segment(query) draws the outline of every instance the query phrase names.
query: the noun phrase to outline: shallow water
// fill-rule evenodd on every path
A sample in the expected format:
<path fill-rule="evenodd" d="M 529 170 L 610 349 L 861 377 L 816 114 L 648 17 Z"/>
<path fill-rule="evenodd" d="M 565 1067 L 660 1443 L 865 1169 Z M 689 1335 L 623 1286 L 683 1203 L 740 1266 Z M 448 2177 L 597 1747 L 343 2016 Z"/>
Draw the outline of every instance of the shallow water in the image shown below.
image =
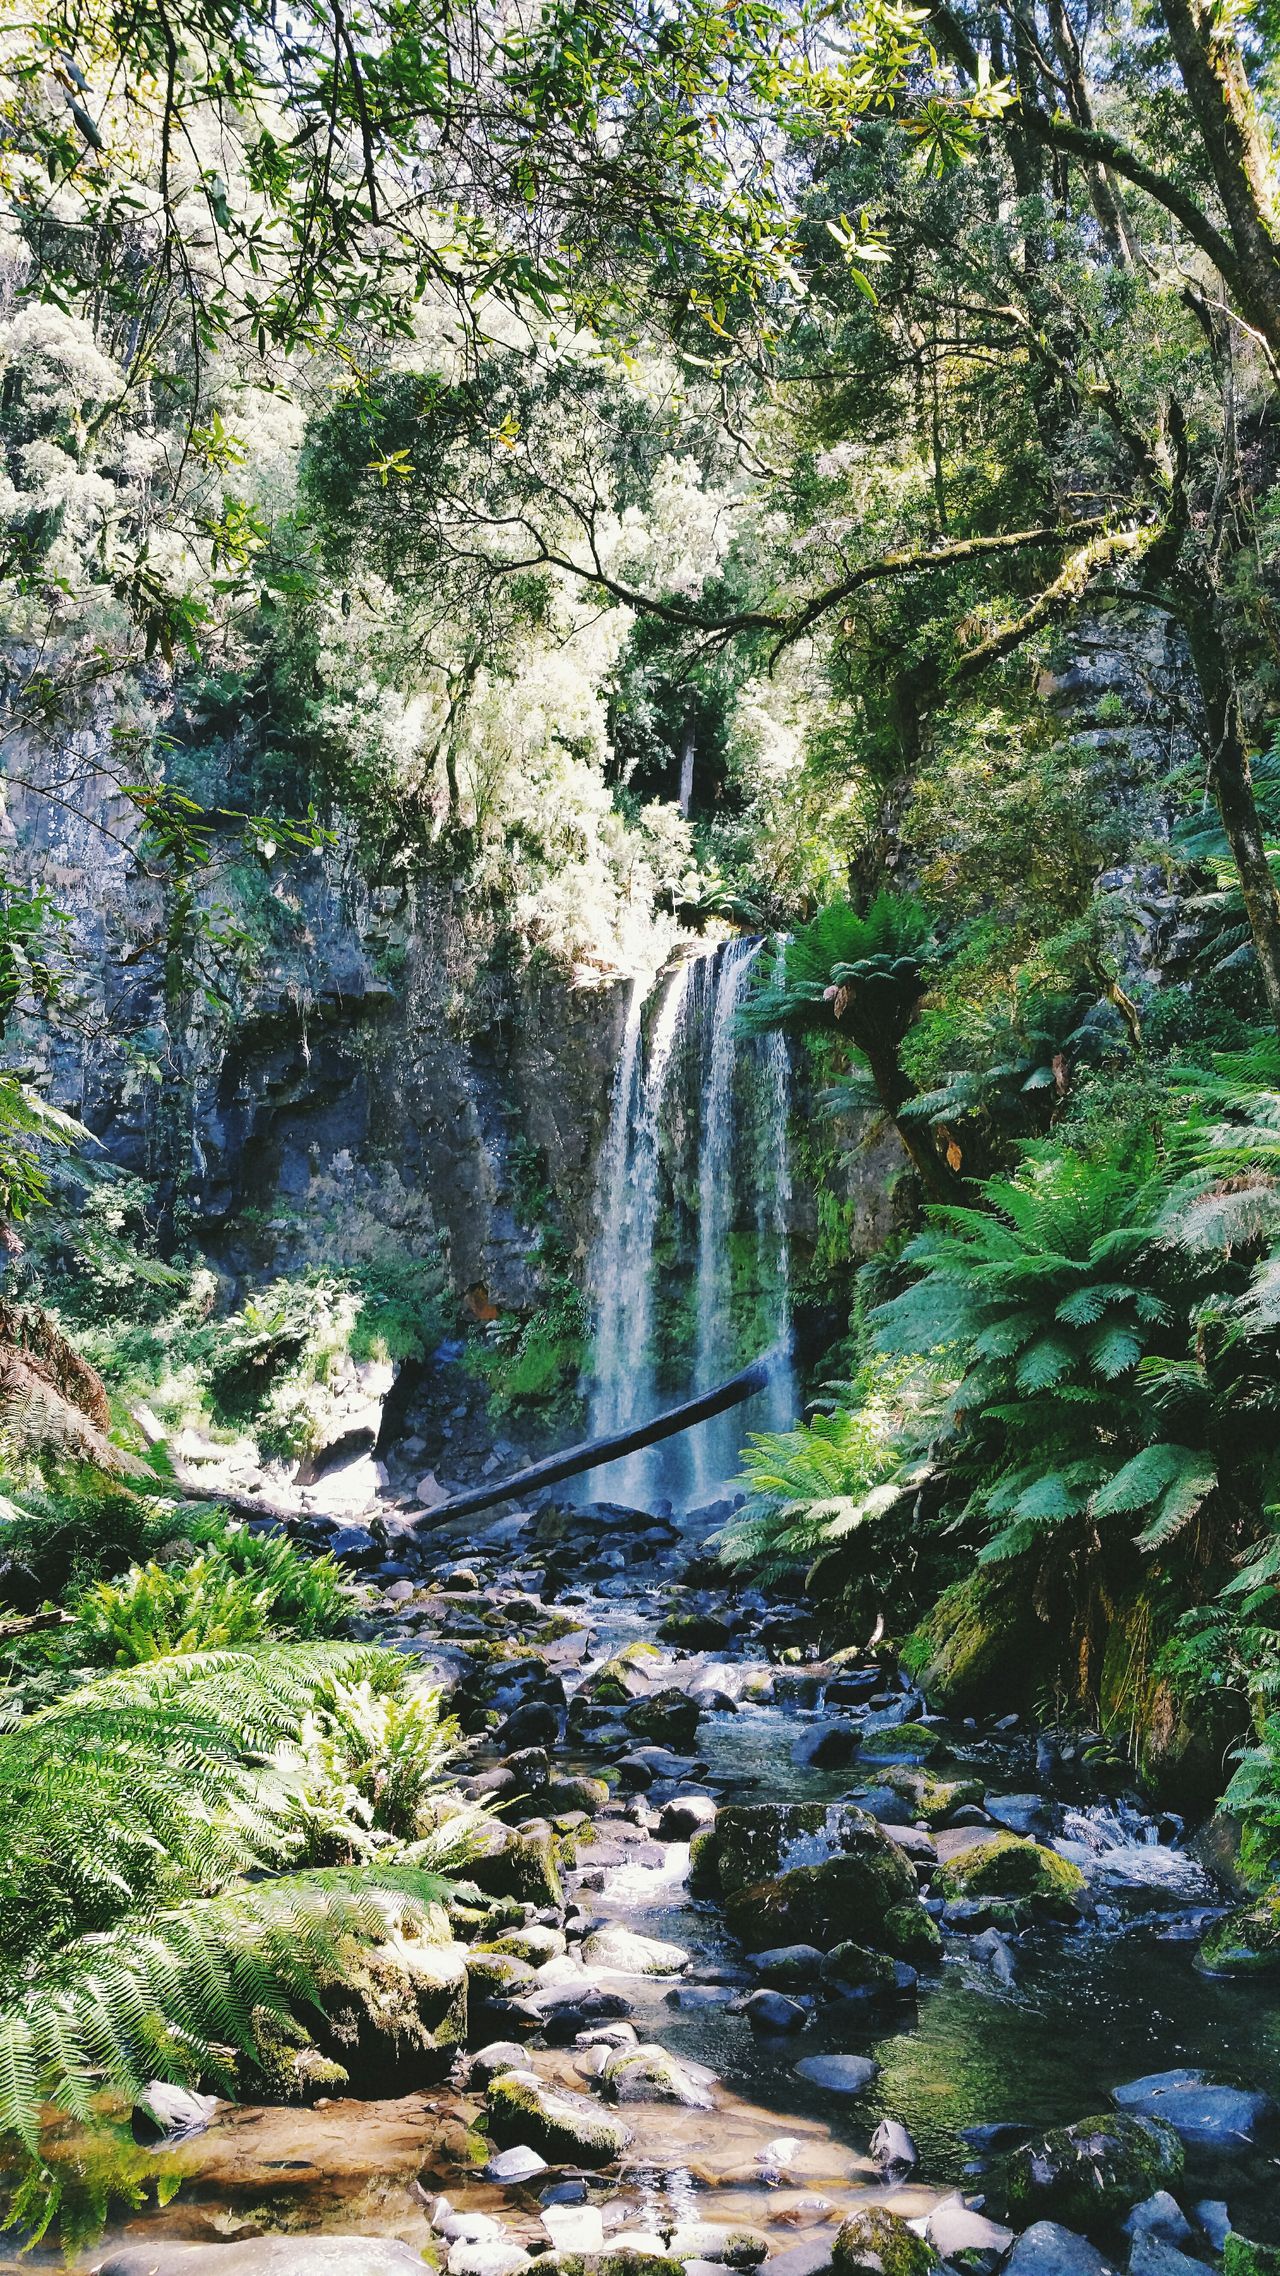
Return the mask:
<path fill-rule="evenodd" d="M 1193 1970 L 1197 1916 L 1223 1898 L 1169 1825 L 1124 1802 L 1076 1800 L 1062 1815 L 1060 1845 L 1087 1870 L 1097 1909 L 1086 1926 L 1017 1941 L 1015 1982 L 1001 1984 L 962 1938 L 949 1939 L 947 1960 L 913 2000 L 870 2021 L 819 2008 L 801 2037 L 759 2036 L 732 2003 L 743 1966 L 715 1908 L 689 1899 L 686 1844 L 664 1844 L 661 1865 L 624 1861 L 578 1899 L 593 1911 L 684 1946 L 693 1956 L 690 1980 L 711 1987 L 715 2002 L 689 2009 L 674 2004 L 672 1980 L 622 1979 L 641 2040 L 658 2040 L 717 2074 L 717 2107 L 709 2114 L 659 2105 L 627 2106 L 637 2142 L 620 2175 L 589 2184 L 611 2227 L 647 2228 L 681 2218 L 747 2220 L 769 2229 L 779 2249 L 819 2231 L 866 2191 L 911 2215 L 973 2170 L 963 2128 L 992 2122 L 1065 2123 L 1107 2108 L 1113 2087 L 1145 2072 L 1189 2064 L 1280 2097 L 1280 2001 L 1259 1987 L 1209 1980 Z M 454 2202 L 501 2211 L 518 2235 L 541 2242 L 536 2188 L 505 2191 L 451 2168 L 439 2135 L 476 2111 L 447 2088 L 386 2103 L 337 2102 L 316 2111 L 233 2110 L 163 2162 L 186 2177 L 177 2201 L 127 2224 L 128 2234 L 227 2237 L 275 2228 L 378 2231 L 426 2243 L 428 2193 L 443 2184 Z M 696 1742 L 706 1783 L 723 1797 L 832 1800 L 875 1780 L 874 1766 L 821 1770 L 795 1758 L 816 1722 L 836 1719 L 820 1704 L 785 1701 L 704 1714 Z M 1225 2165 L 1190 2167 L 1183 2196 L 1226 2196 L 1238 2225 L 1280 2240 L 1280 2161 L 1256 2152 Z M 663 1590 L 632 1574 L 628 1596 L 591 1594 L 574 1609 L 593 1629 L 585 1667 L 655 1628 L 664 1607 Z M 991 1794 L 1035 1791 L 1034 1750 L 1028 1738 L 952 1731 L 939 1771 L 980 1769 Z M 870 2054 L 882 2067 L 872 2088 L 854 2101 L 834 2097 L 794 2074 L 799 2056 L 826 2052 Z M 921 2150 L 910 2185 L 882 2187 L 865 2155 L 871 2133 L 886 2115 L 904 2122 Z M 744 1681 L 743 1661 L 724 1654 L 678 1662 L 667 1680 L 708 1678 L 732 1694 Z M 573 2048 L 536 2057 L 544 2073 L 581 2085 Z M 598 1772 L 599 1758 L 584 1753 L 564 1763 Z"/>

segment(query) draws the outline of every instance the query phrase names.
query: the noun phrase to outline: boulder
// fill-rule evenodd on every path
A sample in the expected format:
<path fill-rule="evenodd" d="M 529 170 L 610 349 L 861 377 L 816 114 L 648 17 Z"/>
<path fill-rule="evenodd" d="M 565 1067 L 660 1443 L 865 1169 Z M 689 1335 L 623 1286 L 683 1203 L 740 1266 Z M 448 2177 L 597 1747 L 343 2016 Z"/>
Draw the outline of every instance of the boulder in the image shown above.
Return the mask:
<path fill-rule="evenodd" d="M 471 2054 L 468 2074 L 469 2082 L 482 2088 L 494 2077 L 511 2070 L 521 2068 L 526 2060 L 523 2047 L 512 2041 L 494 2041 Z"/>
<path fill-rule="evenodd" d="M 467 2037 L 468 1950 L 462 1945 L 396 1933 L 355 1956 L 341 1982 L 325 1988 L 323 2014 L 309 2023 L 322 2055 L 341 2065 L 356 2092 L 386 2095 L 436 2081 L 446 2075 Z"/>
<path fill-rule="evenodd" d="M 938 1892 L 947 1898 L 1004 1897 L 1023 1899 L 1035 1898 L 1069 1906 L 1085 1891 L 1085 1878 L 1078 1867 L 1049 1848 L 1005 1830 L 965 1829 L 959 1835 L 939 1835 Z"/>
<path fill-rule="evenodd" d="M 752 1993 L 743 2003 L 743 2011 L 753 2028 L 769 2032 L 790 2033 L 802 2030 L 807 2020 L 807 2010 L 801 2003 L 777 1990 L 766 1988 Z"/>
<path fill-rule="evenodd" d="M 707 2110 L 715 2106 L 708 2086 L 668 2050 L 656 2045 L 619 2048 L 608 2053 L 600 2076 L 605 2092 L 617 2102 L 667 2102 L 690 2108 Z"/>
<path fill-rule="evenodd" d="M 694 1835 L 714 1825 L 718 1808 L 710 1795 L 702 1794 L 676 1795 L 662 1807 L 656 1831 L 660 1839 L 676 1841 L 691 1840 Z"/>
<path fill-rule="evenodd" d="M 445 2263 L 448 2276 L 521 2276 L 521 2272 L 531 2266 L 531 2255 L 512 2240 L 504 2236 L 497 2238 L 484 2238 L 473 2241 L 460 2240 L 450 2246 Z"/>
<path fill-rule="evenodd" d="M 824 1972 L 824 1954 L 815 1946 L 798 1943 L 749 1954 L 749 1964 L 765 1982 L 777 1986 L 811 1986 Z"/>
<path fill-rule="evenodd" d="M 915 2143 L 905 2126 L 895 2119 L 884 2119 L 875 2130 L 869 2144 L 869 2154 L 878 2171 L 887 2178 L 901 2178 L 918 2163 L 919 2153 Z"/>
<path fill-rule="evenodd" d="M 1227 2152 L 1248 2148 L 1273 2133 L 1278 2113 L 1273 2099 L 1263 2092 L 1207 2083 L 1202 2070 L 1177 2069 L 1145 2076 L 1115 2089 L 1112 2098 L 1119 2109 L 1161 2120 L 1172 2127 L 1185 2144 Z"/>
<path fill-rule="evenodd" d="M 887 1915 L 904 1906 L 920 1914 L 912 1865 L 869 1815 L 849 1804 L 822 1805 L 797 1804 L 723 1807 L 710 1834 L 700 1838 L 695 1861 L 695 1888 L 699 1894 L 715 1885 L 724 1899 L 729 1927 L 754 1948 L 803 1942 L 824 1949 L 853 1935 L 873 1945 L 883 1943 Z"/>
<path fill-rule="evenodd" d="M 927 2221 L 926 2234 L 929 2242 L 943 2259 L 956 2261 L 972 2276 L 982 2276 L 982 2272 L 993 2270 L 1003 2261 L 1014 2241 L 1013 2231 L 966 2206 L 962 2197 L 956 2193 L 935 2206 Z"/>
<path fill-rule="evenodd" d="M 492 2156 L 484 2167 L 485 2179 L 510 2186 L 525 2183 L 547 2169 L 547 2161 L 528 2145 L 520 2144 L 508 2148 Z"/>
<path fill-rule="evenodd" d="M 699 1700 L 676 1688 L 667 1688 L 636 1701 L 625 1710 L 623 1719 L 632 1734 L 661 1746 L 680 1751 L 688 1750 L 694 1742 L 701 1710 Z"/>
<path fill-rule="evenodd" d="M 683 1947 L 646 1936 L 621 1925 L 611 1923 L 589 1934 L 582 1945 L 582 1956 L 586 1966 L 639 1976 L 668 1976 L 681 1974 L 689 1964 L 690 1955 Z"/>
<path fill-rule="evenodd" d="M 927 2240 L 916 2235 L 904 2220 L 885 2208 L 877 2206 L 858 2211 L 842 2223 L 832 2245 L 832 2260 L 838 2276 L 853 2276 L 853 2272 L 875 2272 L 875 2276 L 930 2276 L 939 2267 L 937 2256 Z"/>
<path fill-rule="evenodd" d="M 517 1829 L 490 1818 L 477 1834 L 485 1845 L 480 1854 L 469 1857 L 466 1874 L 484 1893 L 530 1902 L 537 1906 L 558 1906 L 564 1901 L 550 1829 L 527 1826 Z"/>
<path fill-rule="evenodd" d="M 1204 1973 L 1269 1978 L 1280 1975 L 1280 1896 L 1275 1891 L 1233 1910 L 1210 1928 L 1200 1945 L 1197 1963 Z"/>
<path fill-rule="evenodd" d="M 1139 2203 L 1180 2174 L 1185 2160 L 1181 2140 L 1170 2126 L 1157 2119 L 1124 2113 L 1092 2117 L 1033 2138 L 1006 2158 L 1003 2175 L 1006 2208 L 1011 2220 L 1061 2220 L 1065 2225 L 1091 2232 L 1118 2222 Z"/>
<path fill-rule="evenodd" d="M 1079 2235 L 1054 2222 L 1040 2221 L 1031 2226 L 1020 2236 L 1004 2266 L 1003 2276 L 1117 2276 L 1115 2264 Z"/>
<path fill-rule="evenodd" d="M 529 2146 L 550 2162 L 602 2167 L 620 2157 L 632 2139 L 623 2122 L 597 2109 L 583 2097 L 546 2087 L 531 2071 L 513 2071 L 491 2080 L 486 2093 L 491 2138 L 500 2145 Z"/>

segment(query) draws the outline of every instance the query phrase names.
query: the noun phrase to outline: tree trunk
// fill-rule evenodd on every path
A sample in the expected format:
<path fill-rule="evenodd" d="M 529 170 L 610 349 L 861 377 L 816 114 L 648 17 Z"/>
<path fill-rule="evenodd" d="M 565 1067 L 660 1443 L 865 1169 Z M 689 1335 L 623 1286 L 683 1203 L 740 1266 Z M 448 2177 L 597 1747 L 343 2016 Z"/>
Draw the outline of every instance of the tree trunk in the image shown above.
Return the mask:
<path fill-rule="evenodd" d="M 1208 744 L 1208 778 L 1238 875 L 1270 1019 L 1280 1035 L 1280 896 L 1266 854 L 1263 828 L 1254 792 L 1242 706 L 1231 655 L 1211 593 L 1202 584 L 1183 592 L 1180 612 L 1204 706 Z"/>
<path fill-rule="evenodd" d="M 1277 243 L 1269 151 L 1259 121 L 1242 54 L 1225 14 L 1210 0 L 1160 0 L 1161 12 L 1226 217 L 1237 260 L 1236 282 L 1244 315 L 1257 328 L 1275 358 L 1280 359 L 1280 247 Z"/>

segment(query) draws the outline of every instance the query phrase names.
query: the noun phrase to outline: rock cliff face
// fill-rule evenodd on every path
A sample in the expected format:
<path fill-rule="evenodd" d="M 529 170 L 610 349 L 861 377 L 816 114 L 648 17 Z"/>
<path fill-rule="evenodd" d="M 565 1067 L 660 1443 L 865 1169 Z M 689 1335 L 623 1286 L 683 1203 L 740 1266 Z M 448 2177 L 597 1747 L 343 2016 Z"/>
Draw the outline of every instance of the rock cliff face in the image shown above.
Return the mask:
<path fill-rule="evenodd" d="M 87 734 L 72 751 L 30 760 L 23 774 L 53 796 L 18 788 L 9 799 L 10 866 L 46 884 L 66 918 L 66 984 L 51 1015 L 27 1014 L 11 1032 L 16 1055 L 47 1098 L 85 1121 L 117 1164 L 185 1197 L 203 1246 L 233 1274 L 324 1252 L 326 1227 L 354 1217 L 374 1221 L 413 1248 L 438 1247 L 458 1291 L 483 1281 L 498 1303 L 520 1306 L 536 1295 L 528 1166 L 537 1160 L 539 1193 L 550 1193 L 573 1252 L 584 1257 L 593 1228 L 595 1156 L 606 1116 L 626 994 L 623 981 L 513 963 L 494 925 L 473 914 L 445 881 L 424 873 L 404 887 L 370 889 L 341 849 L 292 862 L 273 878 L 215 858 L 200 895 L 221 946 L 178 948 L 165 937 L 171 912 L 136 864 L 137 818 L 103 766 L 101 739 Z"/>

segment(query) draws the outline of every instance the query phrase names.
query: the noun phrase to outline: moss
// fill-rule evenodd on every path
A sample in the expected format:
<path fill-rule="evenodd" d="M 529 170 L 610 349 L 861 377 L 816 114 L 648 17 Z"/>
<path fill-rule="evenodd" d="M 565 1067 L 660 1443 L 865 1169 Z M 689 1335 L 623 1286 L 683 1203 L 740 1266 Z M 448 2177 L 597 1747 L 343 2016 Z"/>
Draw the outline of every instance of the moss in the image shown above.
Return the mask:
<path fill-rule="evenodd" d="M 726 1916 L 732 1932 L 753 1949 L 792 1942 L 807 1942 L 827 1951 L 854 1927 L 862 1940 L 879 1945 L 889 1934 L 885 1924 L 897 1911 L 914 1903 L 914 1877 L 902 1853 L 892 1852 L 891 1859 L 865 1854 L 842 1854 L 815 1866 L 801 1867 L 733 1894 L 726 1902 Z M 906 1888 L 898 1867 L 905 1869 Z"/>
<path fill-rule="evenodd" d="M 715 1897 L 720 1891 L 719 1853 L 714 1826 L 697 1831 L 690 1840 L 688 1882 L 691 1895 L 701 1898 Z"/>
<path fill-rule="evenodd" d="M 1182 2144 L 1172 2128 L 1160 2120 L 1110 2112 L 1040 2136 L 1012 2153 L 1005 2161 L 1003 2174 L 1006 2209 L 1016 2223 L 1051 2220 L 1091 2233 L 1106 2229 L 1156 2190 L 1170 2186 L 1181 2175 L 1184 2159 Z"/>
<path fill-rule="evenodd" d="M 252 2022 L 254 2055 L 243 2067 L 241 2085 L 246 2097 L 275 2102 L 308 2104 L 320 2095 L 340 2093 L 351 2083 L 345 2066 L 321 2053 L 307 2029 L 292 2016 L 260 2008 L 254 2011 Z"/>
<path fill-rule="evenodd" d="M 594 1816 L 609 1800 L 610 1788 L 605 1779 L 583 1776 L 553 1779 L 546 1789 L 543 1798 L 549 1811 L 554 1815 L 579 1810 L 583 1811 L 589 1816 Z"/>
<path fill-rule="evenodd" d="M 495 1822 L 487 1831 L 492 1845 L 486 1853 L 470 1860 L 470 1872 L 484 1891 L 539 1906 L 559 1906 L 563 1899 L 553 1839 L 549 1829 L 503 1827 Z"/>
<path fill-rule="evenodd" d="M 902 1663 L 933 1703 L 956 1714 L 967 1714 L 1026 1692 L 1028 1678 L 1043 1661 L 1043 1651 L 1036 1653 L 1045 1633 L 1035 1619 L 1022 1581 L 983 1567 L 946 1589 L 902 1646 Z"/>
<path fill-rule="evenodd" d="M 1255 2243 L 1233 2232 L 1224 2241 L 1222 2263 L 1222 2276 L 1280 2276 L 1280 2246 Z"/>
<path fill-rule="evenodd" d="M 882 1933 L 887 1949 L 901 1959 L 918 1966 L 930 1967 L 941 1959 L 943 1946 L 941 1933 L 936 1923 L 919 1902 L 893 1906 L 884 1917 Z"/>
<path fill-rule="evenodd" d="M 732 1632 L 729 1622 L 718 1614 L 694 1611 L 672 1611 L 659 1626 L 658 1634 L 663 1640 L 692 1649 L 716 1649 L 729 1642 Z"/>
<path fill-rule="evenodd" d="M 1273 1888 L 1263 1896 L 1233 1911 L 1211 1927 L 1198 1950 L 1197 1964 L 1203 1972 L 1220 1975 L 1268 1978 L 1280 1974 L 1280 1887 Z"/>
<path fill-rule="evenodd" d="M 650 1742 L 680 1751 L 692 1745 L 695 1740 L 700 1711 L 697 1699 L 675 1688 L 667 1688 L 647 1698 L 634 1701 L 626 1710 L 624 1719 L 630 1732 Z"/>
<path fill-rule="evenodd" d="M 483 1998 L 517 1996 L 533 1982 L 535 1972 L 529 1961 L 516 1955 L 474 1949 L 469 1953 L 466 1963 L 468 1987 Z"/>
<path fill-rule="evenodd" d="M 926 1770 L 893 1764 L 883 1772 L 881 1782 L 908 1801 L 930 1827 L 939 1827 L 960 1807 L 982 1805 L 986 1790 L 982 1782 L 976 1779 L 940 1780 Z"/>
<path fill-rule="evenodd" d="M 537 2264 L 540 2271 L 550 2272 L 550 2276 L 683 2276 L 684 2263 L 673 2258 L 624 2249 L 619 2251 L 590 2254 L 553 2253 L 540 2256 Z"/>
<path fill-rule="evenodd" d="M 893 1961 L 888 1956 L 846 1939 L 834 1946 L 825 1956 L 822 1973 L 826 1980 L 839 1982 L 851 1988 L 892 1990 L 897 1980 Z"/>
<path fill-rule="evenodd" d="M 863 1732 L 861 1751 L 862 1757 L 869 1762 L 904 1760 L 913 1763 L 926 1763 L 942 1751 L 942 1742 L 935 1733 L 918 1723 L 904 1723 L 887 1727 L 879 1731 Z"/>
<path fill-rule="evenodd" d="M 538 1628 L 539 1643 L 545 1644 L 558 1641 L 572 1635 L 583 1633 L 585 1624 L 566 1614 L 554 1614 Z"/>
<path fill-rule="evenodd" d="M 832 2246 L 832 2260 L 838 2276 L 862 2270 L 882 2272 L 882 2276 L 928 2276 L 941 2265 L 927 2240 L 918 2237 L 901 2217 L 879 2206 L 857 2212 L 842 2224 Z"/>
<path fill-rule="evenodd" d="M 345 2066 L 358 2091 L 388 2091 L 401 2080 L 418 2085 L 444 2076 L 467 2035 L 467 1953 L 464 1947 L 395 1936 L 354 1956 L 342 1981 L 326 1991 L 324 2027 L 317 2032 L 323 2046 Z"/>
<path fill-rule="evenodd" d="M 552 2093 L 525 2074 L 507 2073 L 492 2081 L 486 2095 L 492 2138 L 501 2145 L 525 2144 L 553 2163 L 578 2163 L 591 2167 L 605 2166 L 621 2156 L 630 2141 L 629 2131 L 619 2120 L 598 2111 L 576 2097 Z"/>
<path fill-rule="evenodd" d="M 1044 1846 L 1010 1833 L 1001 1833 L 995 1840 L 968 1847 L 938 1867 L 939 1892 L 954 1899 L 987 1896 L 1044 1899 L 1070 1903 L 1085 1889 L 1084 1876 L 1075 1865 Z"/>

